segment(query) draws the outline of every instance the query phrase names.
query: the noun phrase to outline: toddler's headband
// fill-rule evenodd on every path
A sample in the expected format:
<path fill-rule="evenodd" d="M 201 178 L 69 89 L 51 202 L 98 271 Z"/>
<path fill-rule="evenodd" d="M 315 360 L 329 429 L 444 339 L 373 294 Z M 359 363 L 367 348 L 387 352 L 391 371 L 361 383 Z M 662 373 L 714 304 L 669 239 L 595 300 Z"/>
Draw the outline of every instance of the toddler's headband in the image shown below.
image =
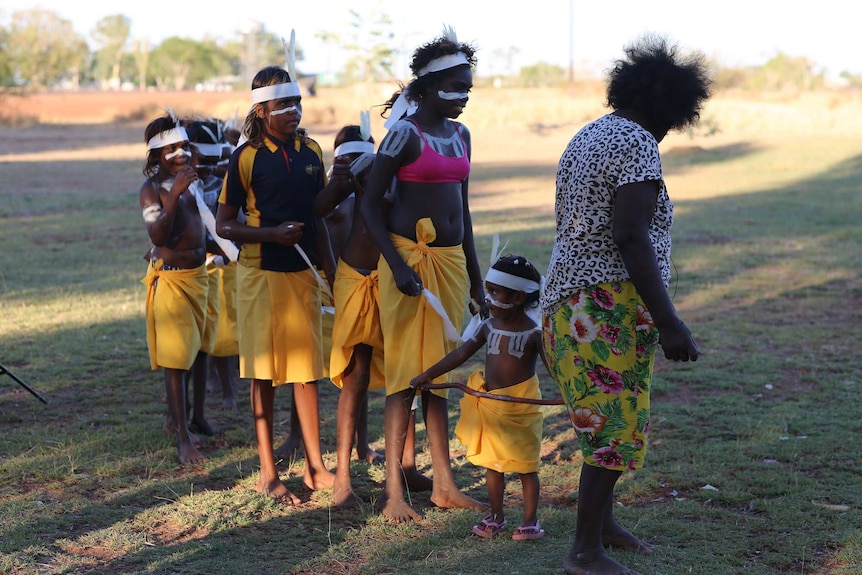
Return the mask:
<path fill-rule="evenodd" d="M 540 291 L 540 286 L 537 282 L 511 274 L 492 268 L 490 268 L 485 277 L 486 282 L 492 283 L 517 291 L 521 291 L 529 294 Z"/>

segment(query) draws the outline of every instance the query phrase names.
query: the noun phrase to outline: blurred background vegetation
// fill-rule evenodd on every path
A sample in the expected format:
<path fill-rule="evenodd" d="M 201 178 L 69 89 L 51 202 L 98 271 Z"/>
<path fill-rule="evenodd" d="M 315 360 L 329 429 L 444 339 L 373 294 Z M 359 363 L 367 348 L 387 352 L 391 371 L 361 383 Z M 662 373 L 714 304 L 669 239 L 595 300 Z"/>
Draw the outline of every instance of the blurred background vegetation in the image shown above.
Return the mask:
<path fill-rule="evenodd" d="M 0 25 L 0 91 L 88 90 L 159 91 L 177 90 L 226 91 L 246 89 L 256 71 L 266 65 L 284 60 L 281 36 L 268 31 L 263 23 L 248 26 L 231 39 L 171 37 L 156 45 L 131 37 L 131 19 L 120 13 L 104 16 L 91 31 L 88 38 L 74 31 L 72 23 L 52 11 L 37 7 L 12 13 L 7 25 Z M 347 55 L 338 71 L 303 70 L 302 42 L 297 45 L 297 65 L 301 78 L 313 95 L 315 85 L 341 86 L 365 82 L 390 82 L 394 79 L 393 64 L 400 55 L 393 41 L 392 23 L 386 14 L 376 12 L 369 15 L 351 11 L 352 23 L 346 34 L 320 33 L 316 38 Z M 832 88 L 857 88 L 862 86 L 862 76 L 844 72 L 836 79 L 828 79 L 821 66 L 805 57 L 792 57 L 779 52 L 761 65 L 742 67 L 725 67 L 713 62 L 716 90 L 736 90 L 798 92 Z M 484 55 L 476 74 L 476 84 L 500 87 L 552 87 L 585 80 L 599 80 L 595 72 L 579 71 L 540 61 L 516 70 L 512 63 L 519 50 L 516 45 Z"/>

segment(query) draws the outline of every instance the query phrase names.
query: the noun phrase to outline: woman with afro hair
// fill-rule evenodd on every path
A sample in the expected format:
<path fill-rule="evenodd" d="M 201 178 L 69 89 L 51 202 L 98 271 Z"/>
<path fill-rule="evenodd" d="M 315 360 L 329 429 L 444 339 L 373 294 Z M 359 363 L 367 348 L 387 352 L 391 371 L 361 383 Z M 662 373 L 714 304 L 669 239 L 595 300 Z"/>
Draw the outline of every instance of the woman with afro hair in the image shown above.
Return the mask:
<path fill-rule="evenodd" d="M 666 358 L 676 361 L 695 361 L 700 353 L 687 325 L 678 317 L 668 292 L 673 207 L 664 182 L 658 146 L 667 133 L 694 124 L 709 93 L 708 71 L 701 54 L 684 55 L 662 37 L 646 36 L 625 49 L 625 58 L 617 61 L 608 78 L 607 102 L 612 112 L 586 125 L 573 137 L 559 160 L 556 184 L 556 236 L 542 297 L 544 346 L 550 372 L 559 387 L 575 429 L 584 460 L 580 478 L 575 539 L 563 565 L 569 575 L 635 574 L 605 554 L 606 546 L 649 555 L 654 548 L 621 526 L 614 517 L 614 487 L 623 471 L 639 469 L 643 465 L 650 421 L 650 386 L 656 347 L 660 345 Z"/>

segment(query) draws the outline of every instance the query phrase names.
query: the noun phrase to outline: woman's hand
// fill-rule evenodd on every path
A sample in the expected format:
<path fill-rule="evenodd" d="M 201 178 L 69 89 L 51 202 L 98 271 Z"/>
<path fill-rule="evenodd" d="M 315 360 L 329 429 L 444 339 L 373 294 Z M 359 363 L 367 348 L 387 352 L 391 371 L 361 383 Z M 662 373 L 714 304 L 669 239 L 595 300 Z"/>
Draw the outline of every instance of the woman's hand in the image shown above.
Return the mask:
<path fill-rule="evenodd" d="M 286 221 L 273 229 L 273 243 L 289 246 L 298 243 L 302 238 L 304 222 Z"/>
<path fill-rule="evenodd" d="M 700 351 L 692 337 L 689 329 L 685 323 L 681 320 L 677 319 L 668 325 L 659 329 L 659 343 L 667 359 L 675 361 L 696 361 L 700 355 Z"/>

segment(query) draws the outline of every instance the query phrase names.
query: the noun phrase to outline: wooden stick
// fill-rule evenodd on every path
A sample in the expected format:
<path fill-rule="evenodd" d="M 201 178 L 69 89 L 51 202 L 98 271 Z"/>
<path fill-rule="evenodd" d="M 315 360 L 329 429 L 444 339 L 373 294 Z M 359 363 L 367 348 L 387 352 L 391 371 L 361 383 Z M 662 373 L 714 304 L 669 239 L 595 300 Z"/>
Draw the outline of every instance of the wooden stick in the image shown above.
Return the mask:
<path fill-rule="evenodd" d="M 461 383 L 453 382 L 447 383 L 431 384 L 420 386 L 421 390 L 431 390 L 437 388 L 455 388 L 460 390 L 467 394 L 483 398 L 509 402 L 542 405 L 564 405 L 563 399 L 545 399 L 523 398 L 505 395 L 488 393 L 475 390 Z"/>

